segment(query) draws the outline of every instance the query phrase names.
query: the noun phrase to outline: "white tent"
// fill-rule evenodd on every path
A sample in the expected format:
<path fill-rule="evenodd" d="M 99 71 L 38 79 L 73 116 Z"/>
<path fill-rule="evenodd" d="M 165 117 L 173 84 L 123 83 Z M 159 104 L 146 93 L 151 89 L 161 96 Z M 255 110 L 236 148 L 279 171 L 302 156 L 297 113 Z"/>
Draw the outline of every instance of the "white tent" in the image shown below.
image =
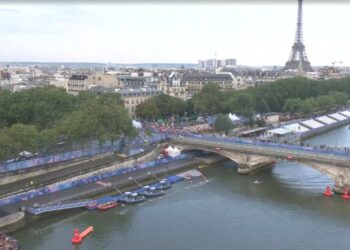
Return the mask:
<path fill-rule="evenodd" d="M 22 156 L 30 156 L 33 154 L 27 151 L 23 151 L 21 152 L 17 155 Z"/>
<path fill-rule="evenodd" d="M 173 158 L 174 158 L 179 155 L 181 154 L 181 152 L 178 148 L 170 146 L 164 150 L 167 152 L 167 155 Z"/>
<path fill-rule="evenodd" d="M 142 126 L 141 122 L 140 122 L 133 120 L 132 123 L 133 127 L 139 129 L 143 128 L 142 127 Z"/>
<path fill-rule="evenodd" d="M 241 119 L 234 114 L 230 113 L 229 114 L 228 116 L 231 121 L 238 121 Z"/>

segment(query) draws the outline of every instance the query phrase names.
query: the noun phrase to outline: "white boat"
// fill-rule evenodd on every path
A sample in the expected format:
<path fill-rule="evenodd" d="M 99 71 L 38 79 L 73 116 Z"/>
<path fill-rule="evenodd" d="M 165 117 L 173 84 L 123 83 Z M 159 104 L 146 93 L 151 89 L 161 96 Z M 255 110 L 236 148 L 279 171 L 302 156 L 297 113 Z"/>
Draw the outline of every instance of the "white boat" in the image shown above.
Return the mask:
<path fill-rule="evenodd" d="M 252 183 L 255 184 L 260 184 L 264 181 L 262 181 L 258 179 L 257 179 Z"/>

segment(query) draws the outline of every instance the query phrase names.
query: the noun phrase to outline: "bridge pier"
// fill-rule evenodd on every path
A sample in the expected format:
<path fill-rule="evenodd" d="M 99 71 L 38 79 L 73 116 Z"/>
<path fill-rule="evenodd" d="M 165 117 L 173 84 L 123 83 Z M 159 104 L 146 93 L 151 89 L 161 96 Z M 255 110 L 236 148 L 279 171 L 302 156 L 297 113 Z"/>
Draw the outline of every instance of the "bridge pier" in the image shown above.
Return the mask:
<path fill-rule="evenodd" d="M 299 162 L 316 170 L 330 177 L 334 182 L 334 192 L 341 194 L 344 190 L 344 188 L 348 188 L 349 192 L 350 190 L 350 169 L 346 167 L 342 166 L 338 166 L 338 165 L 334 163 L 333 165 L 303 160 L 304 161 L 299 161 Z"/>
<path fill-rule="evenodd" d="M 341 194 L 343 193 L 345 188 L 348 188 L 346 189 L 350 190 L 350 170 L 348 169 L 341 169 L 338 173 L 336 177 L 335 178 L 334 191 L 337 193 Z"/>

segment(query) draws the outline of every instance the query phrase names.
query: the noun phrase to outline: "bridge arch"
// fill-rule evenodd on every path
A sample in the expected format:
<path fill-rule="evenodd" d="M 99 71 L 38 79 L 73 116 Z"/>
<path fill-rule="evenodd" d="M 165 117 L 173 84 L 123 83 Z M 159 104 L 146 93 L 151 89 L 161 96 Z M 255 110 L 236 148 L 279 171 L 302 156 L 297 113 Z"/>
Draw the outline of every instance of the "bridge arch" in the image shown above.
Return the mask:
<path fill-rule="evenodd" d="M 220 155 L 232 161 L 237 164 L 241 164 L 242 162 L 242 155 L 219 149 L 219 150 L 214 148 L 212 149 L 206 147 L 194 146 L 190 146 L 176 145 L 181 151 L 198 150 L 206 152 L 214 153 L 218 155 Z"/>

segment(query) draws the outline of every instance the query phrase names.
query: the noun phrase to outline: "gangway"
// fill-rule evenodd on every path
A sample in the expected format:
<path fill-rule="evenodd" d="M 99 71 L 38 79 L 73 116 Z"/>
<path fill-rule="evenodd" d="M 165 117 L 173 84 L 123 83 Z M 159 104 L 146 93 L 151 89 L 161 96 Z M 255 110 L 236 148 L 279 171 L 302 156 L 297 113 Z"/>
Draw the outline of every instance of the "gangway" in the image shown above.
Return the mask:
<path fill-rule="evenodd" d="M 40 207 L 31 207 L 26 210 L 28 212 L 31 214 L 36 215 L 42 214 L 43 213 L 56 211 L 65 210 L 77 208 L 85 207 L 95 202 L 95 200 L 88 200 L 86 201 L 82 201 L 66 203 L 57 204 L 47 205 Z"/>

